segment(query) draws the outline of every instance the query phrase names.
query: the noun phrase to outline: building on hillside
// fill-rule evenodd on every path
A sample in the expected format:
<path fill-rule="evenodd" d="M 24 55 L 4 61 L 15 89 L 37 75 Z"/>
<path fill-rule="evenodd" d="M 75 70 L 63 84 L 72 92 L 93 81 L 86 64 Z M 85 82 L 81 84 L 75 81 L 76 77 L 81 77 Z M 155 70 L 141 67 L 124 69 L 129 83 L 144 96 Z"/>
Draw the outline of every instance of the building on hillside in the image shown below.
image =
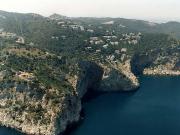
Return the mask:
<path fill-rule="evenodd" d="M 111 45 L 119 45 L 119 42 L 117 41 L 113 42 L 110 42 Z"/>
<path fill-rule="evenodd" d="M 17 38 L 16 43 L 21 44 L 25 44 L 25 41 L 23 37 L 18 37 L 18 40 Z"/>
<path fill-rule="evenodd" d="M 94 30 L 90 29 L 88 29 L 87 32 L 94 33 Z"/>
<path fill-rule="evenodd" d="M 96 50 L 96 54 L 97 53 L 101 52 L 100 48 L 99 50 Z"/>
<path fill-rule="evenodd" d="M 63 21 L 61 22 L 57 22 L 58 25 L 62 25 L 66 23 Z"/>
<path fill-rule="evenodd" d="M 120 50 L 115 50 L 115 53 L 119 55 L 120 54 Z"/>
<path fill-rule="evenodd" d="M 106 44 L 102 46 L 104 47 L 102 48 L 107 49 L 109 45 L 107 44 Z"/>
<path fill-rule="evenodd" d="M 122 48 L 121 51 L 122 53 L 126 53 L 127 52 L 127 48 Z"/>

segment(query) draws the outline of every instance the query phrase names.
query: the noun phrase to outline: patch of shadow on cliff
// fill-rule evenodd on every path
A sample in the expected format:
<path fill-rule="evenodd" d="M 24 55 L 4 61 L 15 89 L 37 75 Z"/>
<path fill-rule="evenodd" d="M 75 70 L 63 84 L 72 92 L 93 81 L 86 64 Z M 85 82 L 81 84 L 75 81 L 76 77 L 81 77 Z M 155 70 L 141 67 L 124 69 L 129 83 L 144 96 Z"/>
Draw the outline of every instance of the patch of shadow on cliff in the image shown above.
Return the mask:
<path fill-rule="evenodd" d="M 130 63 L 131 65 L 131 71 L 132 71 L 134 75 L 138 76 L 143 74 L 143 70 L 146 68 L 151 66 L 157 57 L 158 50 L 155 51 L 150 53 L 142 53 L 138 52 L 134 54 L 132 58 Z"/>
<path fill-rule="evenodd" d="M 66 128 L 66 130 L 62 133 L 58 135 L 72 135 L 70 134 L 74 132 L 72 131 L 75 131 L 83 122 L 83 120 L 85 116 L 84 109 L 82 109 L 80 115 L 81 116 L 79 121 L 77 122 L 76 122 L 69 124 L 68 125 Z"/>
<path fill-rule="evenodd" d="M 100 85 L 102 79 L 103 73 L 104 72 L 102 68 L 97 64 L 93 62 L 87 61 L 83 61 L 79 62 L 79 79 L 77 83 L 77 88 L 79 95 L 80 98 L 83 98 L 86 93 L 90 91 L 94 91 L 98 89 Z"/>
<path fill-rule="evenodd" d="M 113 91 L 109 90 L 109 91 L 95 90 L 88 90 L 87 92 L 82 99 L 82 103 L 85 103 L 90 101 L 94 99 L 99 97 L 100 96 L 110 93 L 122 94 L 123 93 L 130 96 L 134 94 L 139 88 L 138 86 L 137 88 L 131 91 L 124 91 L 120 89 L 119 91 Z"/>
<path fill-rule="evenodd" d="M 180 60 L 175 64 L 174 69 L 175 70 L 180 70 Z"/>

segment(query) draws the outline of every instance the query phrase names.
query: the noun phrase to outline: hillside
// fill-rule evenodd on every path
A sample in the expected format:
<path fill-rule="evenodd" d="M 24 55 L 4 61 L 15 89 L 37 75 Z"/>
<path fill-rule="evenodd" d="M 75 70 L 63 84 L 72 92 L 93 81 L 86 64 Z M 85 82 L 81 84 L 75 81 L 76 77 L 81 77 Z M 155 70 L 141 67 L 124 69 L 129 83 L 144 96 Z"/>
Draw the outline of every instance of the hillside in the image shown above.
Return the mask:
<path fill-rule="evenodd" d="M 81 104 L 81 100 L 87 92 L 96 91 L 104 92 L 128 91 L 135 90 L 140 86 L 138 76 L 143 74 L 152 75 L 180 75 L 180 43 L 178 39 L 180 36 L 179 30 L 180 26 L 178 22 L 171 22 L 164 24 L 159 24 L 138 20 L 131 20 L 119 18 L 71 18 L 56 14 L 49 17 L 44 17 L 40 15 L 31 13 L 31 14 L 12 13 L 0 11 L 0 124 L 17 129 L 28 134 L 37 134 L 56 135 L 65 131 L 66 127 L 80 119 Z"/>

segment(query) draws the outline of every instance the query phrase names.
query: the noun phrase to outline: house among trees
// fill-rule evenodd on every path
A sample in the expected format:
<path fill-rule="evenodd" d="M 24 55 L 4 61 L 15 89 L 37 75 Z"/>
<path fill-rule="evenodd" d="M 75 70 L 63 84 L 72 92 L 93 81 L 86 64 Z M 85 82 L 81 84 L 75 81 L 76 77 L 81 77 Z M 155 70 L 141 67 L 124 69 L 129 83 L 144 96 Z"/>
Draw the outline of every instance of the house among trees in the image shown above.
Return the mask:
<path fill-rule="evenodd" d="M 16 43 L 21 44 L 25 44 L 25 41 L 23 37 L 18 37 L 18 40 L 17 38 Z"/>

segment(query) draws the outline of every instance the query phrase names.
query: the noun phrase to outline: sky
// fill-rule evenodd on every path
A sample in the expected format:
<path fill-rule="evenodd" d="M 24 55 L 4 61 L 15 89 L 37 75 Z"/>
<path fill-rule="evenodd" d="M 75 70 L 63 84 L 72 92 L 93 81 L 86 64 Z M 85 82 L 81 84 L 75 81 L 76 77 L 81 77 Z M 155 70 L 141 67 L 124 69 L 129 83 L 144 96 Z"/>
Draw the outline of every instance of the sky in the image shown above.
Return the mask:
<path fill-rule="evenodd" d="M 124 18 L 139 19 L 143 19 L 153 21 L 180 21 L 180 0 L 0 0 L 0 10 L 25 13 L 37 13 L 45 16 L 49 16 L 50 14 L 57 13 L 63 15 L 65 15 L 71 17 L 119 17 Z"/>

